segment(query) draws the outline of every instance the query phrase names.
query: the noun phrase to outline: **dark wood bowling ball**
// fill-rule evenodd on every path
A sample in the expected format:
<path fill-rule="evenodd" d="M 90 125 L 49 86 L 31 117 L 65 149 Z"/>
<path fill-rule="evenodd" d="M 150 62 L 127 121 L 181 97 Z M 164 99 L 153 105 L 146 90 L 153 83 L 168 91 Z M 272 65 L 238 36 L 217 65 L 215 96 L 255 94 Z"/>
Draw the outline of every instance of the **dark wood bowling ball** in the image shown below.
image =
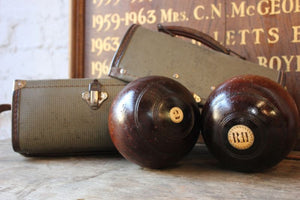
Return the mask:
<path fill-rule="evenodd" d="M 168 78 L 157 76 L 152 76 L 139 79 L 128 84 L 115 98 L 111 106 L 109 117 L 109 129 L 112 140 L 119 152 L 127 159 L 144 167 L 151 168 L 162 168 L 171 166 L 188 153 L 193 147 L 197 140 L 200 130 L 200 112 L 196 103 L 192 95 L 186 88 L 176 81 Z"/>
<path fill-rule="evenodd" d="M 258 76 L 246 75 L 233 78 L 225 82 L 216 88 L 209 97 L 203 109 L 201 123 L 204 140 L 212 154 L 226 167 L 240 171 L 251 172 L 260 171 L 272 167 L 281 161 L 291 150 L 296 140 L 299 124 L 299 116 L 295 102 L 286 90 L 278 84 L 266 78 Z"/>

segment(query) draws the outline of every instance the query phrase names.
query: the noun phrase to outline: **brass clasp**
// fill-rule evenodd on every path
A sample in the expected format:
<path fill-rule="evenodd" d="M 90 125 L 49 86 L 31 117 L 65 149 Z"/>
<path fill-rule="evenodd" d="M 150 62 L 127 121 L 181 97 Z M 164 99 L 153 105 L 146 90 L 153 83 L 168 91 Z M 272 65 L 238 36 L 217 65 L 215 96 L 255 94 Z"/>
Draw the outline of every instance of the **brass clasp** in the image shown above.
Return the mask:
<path fill-rule="evenodd" d="M 106 92 L 102 92 L 101 89 L 101 85 L 97 79 L 96 79 L 91 83 L 89 85 L 89 91 L 86 91 L 82 93 L 82 99 L 85 100 L 91 109 L 95 110 L 99 109 L 101 105 L 108 97 L 108 93 Z"/>

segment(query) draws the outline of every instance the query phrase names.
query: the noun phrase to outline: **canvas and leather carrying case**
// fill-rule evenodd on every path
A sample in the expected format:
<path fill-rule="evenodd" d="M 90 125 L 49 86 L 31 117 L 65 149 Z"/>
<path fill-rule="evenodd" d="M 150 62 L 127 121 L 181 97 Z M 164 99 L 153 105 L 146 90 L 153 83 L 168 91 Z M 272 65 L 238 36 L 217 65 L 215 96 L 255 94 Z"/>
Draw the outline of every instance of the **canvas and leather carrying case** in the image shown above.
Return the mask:
<path fill-rule="evenodd" d="M 124 36 L 120 45 L 112 61 L 109 75 L 116 78 L 129 82 L 141 77 L 151 75 L 160 75 L 175 79 L 181 83 L 193 93 L 195 98 L 198 103 L 202 100 L 203 103 L 214 88 L 224 81 L 237 75 L 248 74 L 259 75 L 267 77 L 275 81 L 279 81 L 282 85 L 284 79 L 281 73 L 271 69 L 265 68 L 253 63 L 243 60 L 241 56 L 221 45 L 211 37 L 196 30 L 188 28 L 176 26 L 163 26 L 159 24 L 158 27 L 159 32 L 153 31 L 145 28 L 139 25 L 132 25 Z M 174 36 L 178 35 L 197 40 L 213 49 L 211 49 L 193 44 L 190 42 Z M 231 53 L 238 55 L 236 56 L 226 55 Z"/>
<path fill-rule="evenodd" d="M 125 85 L 125 82 L 109 78 L 96 80 L 90 79 L 47 80 L 16 80 L 13 97 L 12 112 L 12 142 L 14 150 L 26 156 L 50 156 L 65 155 L 88 154 L 94 154 L 100 152 L 110 152 L 115 151 L 108 130 L 108 114 L 111 103 L 114 98 Z"/>

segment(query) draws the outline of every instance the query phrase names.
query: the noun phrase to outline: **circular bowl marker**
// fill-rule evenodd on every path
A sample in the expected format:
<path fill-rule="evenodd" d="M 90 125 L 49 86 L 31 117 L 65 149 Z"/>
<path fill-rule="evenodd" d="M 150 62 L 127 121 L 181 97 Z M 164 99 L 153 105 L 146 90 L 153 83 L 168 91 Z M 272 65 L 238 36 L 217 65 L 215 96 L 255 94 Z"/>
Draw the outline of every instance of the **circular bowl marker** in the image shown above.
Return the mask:
<path fill-rule="evenodd" d="M 244 125 L 236 125 L 232 127 L 231 127 L 229 131 L 228 132 L 228 137 L 227 137 L 230 144 L 235 148 L 239 150 L 244 150 L 248 149 L 253 145 L 254 141 L 254 135 L 251 129 L 248 127 Z"/>
<path fill-rule="evenodd" d="M 182 111 L 179 107 L 174 107 L 170 110 L 169 114 L 172 121 L 172 122 L 177 123 L 179 123 L 183 120 L 184 116 L 183 112 Z"/>

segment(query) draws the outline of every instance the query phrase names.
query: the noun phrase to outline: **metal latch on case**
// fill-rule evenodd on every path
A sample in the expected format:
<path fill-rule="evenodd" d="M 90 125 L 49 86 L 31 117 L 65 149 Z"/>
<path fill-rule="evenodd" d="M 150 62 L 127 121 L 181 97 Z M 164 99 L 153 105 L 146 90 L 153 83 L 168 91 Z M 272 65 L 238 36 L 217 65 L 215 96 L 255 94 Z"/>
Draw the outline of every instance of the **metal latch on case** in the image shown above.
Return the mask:
<path fill-rule="evenodd" d="M 101 84 L 96 79 L 91 83 L 89 85 L 89 91 L 86 91 L 82 93 L 82 99 L 85 100 L 91 109 L 95 110 L 99 109 L 101 105 L 108 97 L 108 93 L 106 92 L 102 92 L 101 89 Z"/>

